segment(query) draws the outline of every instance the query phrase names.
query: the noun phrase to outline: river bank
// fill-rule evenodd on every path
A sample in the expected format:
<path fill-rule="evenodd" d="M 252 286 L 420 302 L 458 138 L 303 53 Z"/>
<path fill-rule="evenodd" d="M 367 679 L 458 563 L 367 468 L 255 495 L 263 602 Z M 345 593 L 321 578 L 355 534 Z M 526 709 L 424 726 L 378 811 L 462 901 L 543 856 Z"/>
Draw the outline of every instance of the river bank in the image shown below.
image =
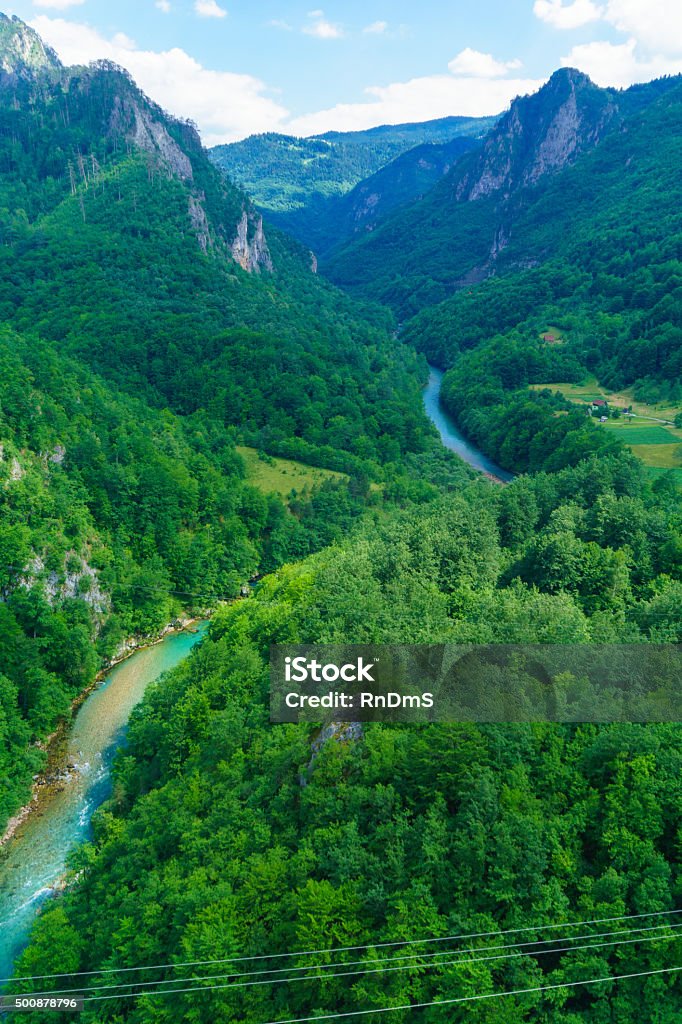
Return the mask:
<path fill-rule="evenodd" d="M 107 677 L 110 672 L 138 652 L 162 643 L 167 636 L 184 631 L 194 624 L 201 622 L 201 618 L 177 618 L 165 626 L 157 635 L 132 637 L 126 640 L 115 657 L 95 675 L 90 684 L 74 698 L 70 705 L 69 714 L 61 719 L 54 731 L 42 740 L 36 742 L 35 746 L 47 753 L 47 762 L 44 769 L 34 777 L 29 801 L 20 808 L 8 821 L 0 840 L 0 852 L 32 814 L 39 811 L 41 803 L 50 796 L 51 789 L 67 781 L 71 774 L 76 770 L 74 765 L 69 764 L 66 752 L 70 728 L 78 711 L 84 702 Z"/>

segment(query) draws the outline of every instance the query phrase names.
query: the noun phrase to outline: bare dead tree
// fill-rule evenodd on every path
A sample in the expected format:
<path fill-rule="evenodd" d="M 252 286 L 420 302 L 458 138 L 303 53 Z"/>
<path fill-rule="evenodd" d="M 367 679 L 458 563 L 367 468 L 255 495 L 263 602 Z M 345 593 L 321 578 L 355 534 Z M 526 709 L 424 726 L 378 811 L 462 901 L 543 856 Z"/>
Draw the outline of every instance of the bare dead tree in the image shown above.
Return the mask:
<path fill-rule="evenodd" d="M 77 156 L 78 167 L 82 177 L 86 190 L 89 185 L 87 172 L 83 155 L 78 151 Z"/>

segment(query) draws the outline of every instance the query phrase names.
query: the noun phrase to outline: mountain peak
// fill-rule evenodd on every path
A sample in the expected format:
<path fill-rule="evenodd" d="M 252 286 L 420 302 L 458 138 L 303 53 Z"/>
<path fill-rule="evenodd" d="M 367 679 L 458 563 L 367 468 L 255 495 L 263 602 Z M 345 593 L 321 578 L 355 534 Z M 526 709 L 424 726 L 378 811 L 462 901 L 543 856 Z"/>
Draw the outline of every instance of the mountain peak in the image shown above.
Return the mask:
<path fill-rule="evenodd" d="M 598 88 L 588 75 L 576 68 L 572 67 L 562 67 L 553 72 L 545 87 L 545 88 L 558 85 L 570 84 L 574 86 L 582 86 Z"/>
<path fill-rule="evenodd" d="M 587 75 L 574 68 L 567 67 L 557 70 L 539 91 L 531 95 L 518 97 L 489 136 L 479 155 L 460 171 L 455 170 L 455 192 L 457 200 L 473 200 L 496 193 L 508 196 L 518 188 L 535 184 L 542 176 L 559 171 L 576 160 L 581 153 L 597 145 L 618 117 L 618 109 L 610 91 L 599 88 Z"/>
<path fill-rule="evenodd" d="M 29 26 L 15 16 L 10 17 L 0 12 L 0 72 L 21 77 L 31 76 L 40 71 L 60 69 L 62 65 L 55 51 L 44 43 L 40 36 Z"/>

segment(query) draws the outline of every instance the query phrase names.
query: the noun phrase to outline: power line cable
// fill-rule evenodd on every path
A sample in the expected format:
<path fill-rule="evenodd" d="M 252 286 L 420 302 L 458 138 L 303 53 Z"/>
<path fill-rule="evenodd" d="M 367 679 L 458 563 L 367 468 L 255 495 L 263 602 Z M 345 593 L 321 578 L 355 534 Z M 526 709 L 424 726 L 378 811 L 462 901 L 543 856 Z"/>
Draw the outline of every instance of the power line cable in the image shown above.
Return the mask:
<path fill-rule="evenodd" d="M 165 989 L 157 992 L 130 992 L 119 995 L 85 995 L 83 1002 L 99 1002 L 105 999 L 134 999 L 146 996 L 153 998 L 158 995 L 182 995 L 192 992 L 209 992 L 218 991 L 234 987 L 231 985 L 201 985 L 194 988 Z M 682 971 L 682 967 L 668 968 L 656 971 L 645 971 L 630 975 L 624 975 L 598 979 L 594 978 L 589 981 L 579 982 L 570 982 L 559 985 L 548 985 L 533 989 L 524 989 L 521 991 L 542 991 L 553 988 L 569 988 L 573 985 L 597 983 L 599 981 L 616 981 L 625 978 L 637 978 L 644 977 L 649 974 L 665 974 L 669 972 Z M 302 1021 L 323 1020 L 331 1020 L 337 1017 L 353 1017 L 365 1013 L 386 1013 L 390 1010 L 415 1010 L 420 1008 L 420 1003 L 414 1006 L 400 1007 L 389 1007 L 382 1011 L 357 1010 L 347 1014 L 333 1014 L 321 1017 L 303 1017 Z M 424 1006 L 435 1006 L 440 1002 L 467 1002 L 472 999 L 483 999 L 486 995 L 468 995 L 458 999 L 437 999 L 432 1002 L 425 1002 Z M 301 1024 L 301 1021 L 271 1021 L 267 1024 Z M 499 992 L 498 995 L 518 995 L 522 992 L 518 990 L 509 992 Z M 474 963 L 471 961 L 463 963 Z"/>
<path fill-rule="evenodd" d="M 675 935 L 658 935 L 612 942 L 599 942 L 548 950 L 507 953 L 496 956 L 466 958 L 461 956 L 457 959 L 428 964 L 415 964 L 359 971 L 348 971 L 281 979 L 267 979 L 249 982 L 233 982 L 223 985 L 201 985 L 183 989 L 160 988 L 161 985 L 179 984 L 185 981 L 221 980 L 235 975 L 230 974 L 186 979 L 168 979 L 155 982 L 139 983 L 139 987 L 156 986 L 153 991 L 141 992 L 121 992 L 117 986 L 16 993 L 23 998 L 53 997 L 67 994 L 90 1001 L 97 1001 L 149 997 L 158 995 L 179 994 L 200 991 L 239 989 L 256 986 L 273 985 L 306 981 L 325 981 L 333 978 L 358 977 L 409 970 L 427 970 L 447 966 L 461 966 L 485 962 L 489 962 L 586 950 L 620 946 L 646 942 L 669 941 L 679 937 Z M 84 994 L 92 991 L 99 992 L 105 988 L 117 989 L 102 996 L 89 996 Z M 129 985 L 119 987 L 134 987 Z"/>
<path fill-rule="evenodd" d="M 638 932 L 658 931 L 663 928 L 676 929 L 682 928 L 682 924 L 672 926 L 667 923 L 649 928 L 633 929 L 511 944 L 450 950 L 429 954 L 418 954 L 375 961 L 338 962 L 327 964 L 313 964 L 306 967 L 256 971 L 243 974 L 230 973 L 215 975 L 160 979 L 154 981 L 122 983 L 110 985 L 31 992 L 29 996 L 43 996 L 106 991 L 112 990 L 111 998 L 115 998 L 123 988 L 149 988 L 154 986 L 179 984 L 196 981 L 211 981 L 232 978 L 236 979 L 232 987 L 237 988 L 311 980 L 417 969 L 427 969 L 459 963 L 473 963 L 522 956 L 538 956 L 596 947 L 594 943 L 577 946 L 569 946 L 562 949 L 530 950 L 524 953 L 508 953 L 497 956 L 404 965 L 400 967 L 375 968 L 377 963 L 392 964 L 399 960 L 429 959 L 453 955 L 461 957 L 468 953 L 495 952 L 527 946 L 545 945 L 563 941 L 574 942 L 584 938 L 595 939 Z M 300 972 L 314 970 L 327 970 L 327 974 L 279 979 L 264 979 L 256 981 L 243 981 L 259 974 L 272 974 L 289 973 L 293 970 Z M 679 936 L 663 934 L 608 943 L 597 943 L 598 946 L 612 946 L 675 938 Z M 343 968 L 361 965 L 373 969 L 332 973 L 332 968 Z M 148 993 L 132 993 L 142 995 Z"/>
<path fill-rule="evenodd" d="M 66 972 L 10 978 L 0 978 L 0 983 L 43 980 L 52 978 L 94 976 L 152 970 L 172 969 L 180 967 L 188 967 L 267 960 L 338 953 L 366 949 L 393 948 L 422 944 L 501 936 L 548 930 L 588 926 L 620 921 L 649 919 L 653 917 L 668 917 L 682 914 L 682 909 L 673 910 L 624 915 L 562 923 L 535 924 L 513 929 L 463 933 L 439 937 L 423 937 L 414 939 L 389 942 L 370 943 L 359 945 L 277 953 L 273 953 L 208 960 L 201 960 L 130 967 L 108 968 L 79 972 Z"/>

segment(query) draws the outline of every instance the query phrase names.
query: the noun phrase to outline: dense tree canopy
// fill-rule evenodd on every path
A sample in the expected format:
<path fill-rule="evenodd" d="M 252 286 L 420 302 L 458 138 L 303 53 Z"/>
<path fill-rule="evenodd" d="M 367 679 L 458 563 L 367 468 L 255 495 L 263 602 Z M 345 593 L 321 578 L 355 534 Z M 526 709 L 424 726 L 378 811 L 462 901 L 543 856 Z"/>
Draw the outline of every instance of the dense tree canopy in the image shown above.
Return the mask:
<path fill-rule="evenodd" d="M 17 808 L 43 758 L 37 744 L 128 635 L 151 635 L 183 611 L 212 606 L 211 632 L 184 663 L 148 689 L 117 760 L 113 796 L 95 815 L 93 840 L 73 852 L 65 892 L 43 909 L 15 972 L 37 987 L 96 988 L 82 1021 L 140 1024 L 284 1021 L 389 1009 L 397 1021 L 514 1024 L 674 1024 L 680 1017 L 679 938 L 657 915 L 679 913 L 682 739 L 678 725 L 387 725 L 331 730 L 269 723 L 268 649 L 277 642 L 682 643 L 682 510 L 674 476 L 647 476 L 641 463 L 555 390 L 528 391 L 549 379 L 577 382 L 586 371 L 674 398 L 679 384 L 679 86 L 668 81 L 624 92 L 603 143 L 557 175 L 511 190 L 515 232 L 501 233 L 494 200 L 459 204 L 455 242 L 441 203 L 453 179 L 335 263 L 338 276 L 412 320 L 398 339 L 390 310 L 353 301 L 314 274 L 308 251 L 259 222 L 250 201 L 212 168 L 192 126 L 175 121 L 146 100 L 125 73 L 108 65 L 66 70 L 49 61 L 47 69 L 0 74 L 0 822 Z M 416 348 L 446 369 L 443 401 L 479 445 L 521 476 L 496 488 L 438 449 L 420 401 L 427 366 Z M 251 483 L 237 443 L 255 448 L 264 464 L 276 454 L 333 471 L 313 489 L 280 494 Z M 581 110 L 593 128 L 615 97 L 563 71 L 552 88 L 581 87 Z M 199 989 L 209 973 L 219 988 L 166 995 L 144 994 L 144 978 L 185 978 L 177 987 Z M 338 949 L 336 975 L 297 951 Z M 251 598 L 235 601 L 242 583 L 265 573 Z M 644 933 L 624 915 L 649 915 L 655 934 Z M 479 282 L 493 243 L 496 276 Z M 561 926 L 561 943 L 547 942 L 546 924 Z M 625 980 L 582 987 L 575 982 L 624 976 Z M 587 921 L 579 942 L 562 929 Z"/>
<path fill-rule="evenodd" d="M 523 477 L 502 490 L 475 483 L 456 496 L 358 528 L 349 540 L 265 579 L 253 599 L 218 611 L 207 642 L 181 667 L 153 689 L 133 718 L 128 749 L 118 762 L 115 799 L 97 818 L 95 846 L 78 851 L 72 869 L 85 873 L 64 900 L 43 914 L 32 944 L 18 964 L 20 974 L 40 974 L 68 962 L 72 971 L 370 945 L 332 957 L 352 975 L 254 987 L 99 1002 L 86 1012 L 84 1020 L 132 1022 L 223 1019 L 258 1022 L 413 1003 L 663 968 L 676 964 L 678 941 L 637 942 L 638 933 L 592 941 L 562 941 L 550 956 L 532 925 L 607 918 L 674 909 L 679 881 L 680 738 L 677 726 L 365 726 L 361 738 L 316 743 L 311 726 L 271 726 L 268 720 L 268 654 L 271 641 L 533 641 L 561 643 L 681 639 L 680 568 L 670 576 L 664 553 L 669 534 L 680 529 L 679 509 L 651 493 L 630 457 L 599 455 L 560 473 Z M 509 998 L 499 1010 L 501 1021 L 571 1023 L 642 1016 L 673 1022 L 679 1007 L 679 981 L 662 975 L 659 980 Z M 486 931 L 458 966 L 448 957 L 422 959 L 429 945 L 396 949 L 380 943 Z M 448 1021 L 490 1020 L 490 1006 L 475 1003 L 447 1008 Z M 279 978 L 297 976 L 310 958 L 292 958 Z M 518 948 L 502 932 L 531 925 Z M 281 963 L 239 965 L 236 974 Z M 409 1020 L 442 1019 L 414 1009 Z M 189 977 L 186 967 L 157 977 Z M 131 980 L 114 970 L 106 984 Z"/>

